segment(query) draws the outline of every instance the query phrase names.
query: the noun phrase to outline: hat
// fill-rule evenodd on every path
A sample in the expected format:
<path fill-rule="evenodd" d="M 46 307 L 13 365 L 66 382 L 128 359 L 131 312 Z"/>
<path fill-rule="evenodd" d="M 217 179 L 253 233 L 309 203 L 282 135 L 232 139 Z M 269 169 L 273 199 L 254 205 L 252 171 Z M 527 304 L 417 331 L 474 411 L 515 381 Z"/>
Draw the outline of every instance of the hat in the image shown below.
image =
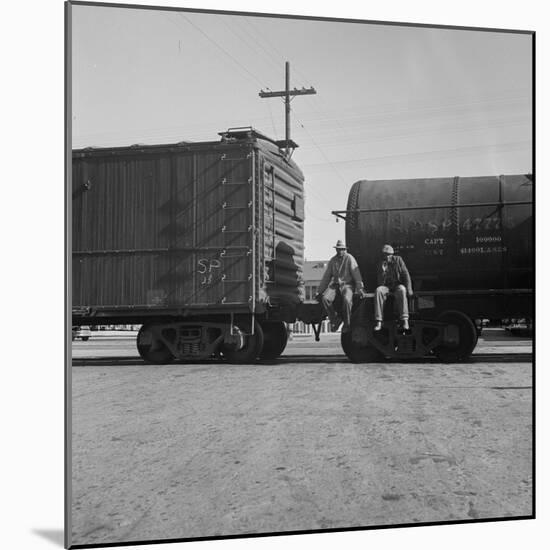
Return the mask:
<path fill-rule="evenodd" d="M 389 245 L 387 244 L 383 246 L 382 251 L 383 254 L 390 254 L 390 255 L 394 254 L 394 249 Z"/>
<path fill-rule="evenodd" d="M 343 240 L 338 240 L 334 248 L 339 249 L 347 249 L 346 245 L 341 241 Z"/>

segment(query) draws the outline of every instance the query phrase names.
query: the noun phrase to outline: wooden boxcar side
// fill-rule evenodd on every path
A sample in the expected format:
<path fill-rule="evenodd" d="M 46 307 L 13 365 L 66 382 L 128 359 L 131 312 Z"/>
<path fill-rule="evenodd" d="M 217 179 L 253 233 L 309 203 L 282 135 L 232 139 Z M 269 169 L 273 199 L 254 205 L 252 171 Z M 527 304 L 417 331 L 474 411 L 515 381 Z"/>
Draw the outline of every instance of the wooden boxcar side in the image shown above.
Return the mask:
<path fill-rule="evenodd" d="M 303 176 L 295 164 L 284 159 L 277 147 L 253 131 L 236 134 L 224 133 L 221 141 L 155 146 L 141 146 L 78 150 L 73 152 L 72 188 L 73 192 L 73 311 L 77 316 L 97 319 L 131 317 L 135 323 L 151 315 L 184 315 L 253 312 L 264 315 L 271 306 L 274 310 L 284 308 L 288 317 L 302 299 L 303 231 Z"/>

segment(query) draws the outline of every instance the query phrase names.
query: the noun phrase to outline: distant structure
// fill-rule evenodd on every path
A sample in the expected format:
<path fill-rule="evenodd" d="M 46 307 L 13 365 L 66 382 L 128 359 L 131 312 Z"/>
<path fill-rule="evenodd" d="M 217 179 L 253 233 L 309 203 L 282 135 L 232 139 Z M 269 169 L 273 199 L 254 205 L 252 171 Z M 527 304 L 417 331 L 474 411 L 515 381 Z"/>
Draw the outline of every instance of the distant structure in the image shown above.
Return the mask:
<path fill-rule="evenodd" d="M 324 273 L 328 264 L 328 260 L 312 261 L 305 260 L 303 267 L 303 276 L 305 284 L 306 298 L 308 300 L 314 299 Z"/>
<path fill-rule="evenodd" d="M 311 300 L 315 299 L 322 277 L 328 264 L 328 260 L 309 261 L 305 260 L 303 266 L 303 275 L 305 286 L 305 300 Z M 304 335 L 313 334 L 312 326 L 299 321 L 294 323 L 292 332 L 297 335 L 304 334 Z M 329 320 L 322 321 L 321 332 L 324 333 L 329 332 Z"/>

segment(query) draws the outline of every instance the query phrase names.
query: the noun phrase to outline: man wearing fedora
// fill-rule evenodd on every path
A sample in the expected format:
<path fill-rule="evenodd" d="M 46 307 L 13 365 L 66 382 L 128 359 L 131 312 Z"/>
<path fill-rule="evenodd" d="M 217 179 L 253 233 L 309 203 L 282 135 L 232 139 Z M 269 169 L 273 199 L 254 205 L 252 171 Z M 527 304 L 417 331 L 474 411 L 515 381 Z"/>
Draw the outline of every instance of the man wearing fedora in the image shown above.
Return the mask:
<path fill-rule="evenodd" d="M 374 331 L 380 331 L 382 327 L 384 304 L 390 292 L 394 295 L 401 326 L 405 330 L 409 330 L 409 315 L 407 297 L 411 297 L 413 294 L 411 278 L 405 263 L 401 257 L 394 254 L 393 247 L 387 244 L 382 247 L 382 258 L 377 267 L 377 281 L 379 286 L 376 288 L 374 302 L 375 323 Z"/>
<path fill-rule="evenodd" d="M 350 328 L 350 323 L 352 306 L 352 302 L 354 291 L 359 293 L 363 297 L 366 295 L 362 279 L 356 259 L 351 254 L 347 253 L 347 248 L 340 239 L 338 240 L 334 248 L 336 249 L 336 255 L 331 258 L 319 285 L 318 294 L 331 323 L 331 330 L 336 331 L 340 324 L 337 313 L 334 311 L 333 303 L 339 293 L 342 301 L 342 315 L 343 325 L 342 332 L 347 332 Z"/>

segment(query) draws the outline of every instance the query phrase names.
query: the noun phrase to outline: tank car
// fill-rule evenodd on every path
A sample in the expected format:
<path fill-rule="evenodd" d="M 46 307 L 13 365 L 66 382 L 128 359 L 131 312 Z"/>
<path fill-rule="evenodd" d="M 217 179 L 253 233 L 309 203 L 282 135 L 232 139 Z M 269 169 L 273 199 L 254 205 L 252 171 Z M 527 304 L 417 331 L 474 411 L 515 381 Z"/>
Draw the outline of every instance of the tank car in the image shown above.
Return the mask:
<path fill-rule="evenodd" d="M 532 317 L 534 275 L 532 209 L 533 179 L 531 175 L 503 175 L 495 177 L 464 177 L 399 180 L 358 181 L 351 187 L 346 210 L 332 213 L 346 220 L 346 239 L 350 251 L 357 259 L 368 290 L 372 292 L 376 286 L 376 266 L 382 246 L 387 243 L 404 259 L 413 280 L 414 296 L 410 301 L 411 321 L 410 331 L 400 331 L 394 315 L 391 300 L 387 305 L 385 328 L 379 333 L 372 330 L 374 322 L 372 298 L 360 302 L 355 308 L 352 331 L 342 335 L 342 346 L 351 361 L 370 361 L 386 357 L 420 357 L 434 355 L 445 361 L 460 361 L 468 358 L 476 346 L 482 319 L 502 319 L 510 317 Z"/>

